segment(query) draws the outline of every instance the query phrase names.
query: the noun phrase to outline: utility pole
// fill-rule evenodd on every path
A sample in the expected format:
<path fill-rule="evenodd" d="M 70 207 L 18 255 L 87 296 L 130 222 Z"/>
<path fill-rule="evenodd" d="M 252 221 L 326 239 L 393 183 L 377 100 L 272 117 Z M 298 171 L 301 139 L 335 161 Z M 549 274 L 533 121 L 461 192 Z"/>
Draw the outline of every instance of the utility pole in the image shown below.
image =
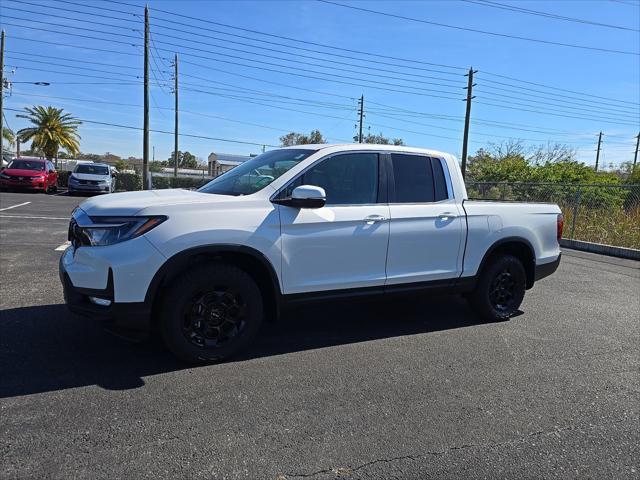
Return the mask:
<path fill-rule="evenodd" d="M 178 56 L 176 52 L 174 59 L 174 89 L 175 103 L 174 136 L 174 177 L 177 177 L 178 171 L 178 150 L 179 146 L 178 139 L 179 135 L 178 134 Z"/>
<path fill-rule="evenodd" d="M 598 141 L 596 158 L 595 169 L 596 173 L 598 171 L 599 161 L 601 146 L 601 142 L 603 133 L 601 132 L 600 131 Z"/>
<path fill-rule="evenodd" d="M 143 190 L 149 190 L 149 10 L 148 5 L 145 8 L 144 42 L 144 106 L 143 135 Z"/>
<path fill-rule="evenodd" d="M 638 156 L 638 152 L 640 144 L 640 132 L 636 138 L 636 146 L 635 150 L 634 159 L 633 163 L 632 172 L 634 172 L 636 167 Z"/>
<path fill-rule="evenodd" d="M 362 95 L 360 100 L 359 101 L 359 128 L 358 143 L 362 144 L 363 142 L 363 128 L 364 106 L 364 95 Z"/>
<path fill-rule="evenodd" d="M 4 84 L 4 61 L 5 39 L 5 33 L 3 29 L 0 35 L 0 167 L 2 164 L 3 142 L 2 130 L 3 132 L 3 106 Z"/>
<path fill-rule="evenodd" d="M 467 75 L 468 77 L 468 84 L 466 88 L 467 92 L 466 100 L 466 110 L 462 151 L 461 168 L 463 179 L 466 175 L 466 168 L 468 148 L 468 138 L 470 122 L 471 108 L 472 99 L 475 98 L 472 93 L 473 86 L 476 86 L 473 82 L 473 76 L 475 72 L 471 66 Z"/>

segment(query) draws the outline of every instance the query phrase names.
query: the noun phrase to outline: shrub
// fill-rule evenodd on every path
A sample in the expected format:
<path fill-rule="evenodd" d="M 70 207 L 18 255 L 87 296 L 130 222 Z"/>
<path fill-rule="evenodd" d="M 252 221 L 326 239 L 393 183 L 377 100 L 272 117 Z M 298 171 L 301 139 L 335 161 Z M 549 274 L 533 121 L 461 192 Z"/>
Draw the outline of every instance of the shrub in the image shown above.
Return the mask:
<path fill-rule="evenodd" d="M 140 175 L 136 173 L 119 173 L 116 178 L 116 191 L 131 191 L 142 190 L 142 179 Z"/>
<path fill-rule="evenodd" d="M 166 177 L 152 176 L 152 184 L 154 189 L 160 189 L 179 188 L 190 189 L 199 188 L 211 179 L 205 178 L 179 177 Z"/>

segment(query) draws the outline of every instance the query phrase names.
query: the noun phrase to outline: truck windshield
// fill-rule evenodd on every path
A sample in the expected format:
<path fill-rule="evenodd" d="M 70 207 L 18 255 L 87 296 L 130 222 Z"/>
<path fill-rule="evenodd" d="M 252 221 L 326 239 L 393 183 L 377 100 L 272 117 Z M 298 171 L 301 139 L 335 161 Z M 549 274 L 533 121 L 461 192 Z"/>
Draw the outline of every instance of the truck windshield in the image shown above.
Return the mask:
<path fill-rule="evenodd" d="M 238 196 L 252 194 L 262 189 L 293 167 L 317 151 L 312 149 L 281 149 L 267 152 L 247 161 L 227 172 L 217 177 L 202 187 L 198 191 L 204 193 Z"/>

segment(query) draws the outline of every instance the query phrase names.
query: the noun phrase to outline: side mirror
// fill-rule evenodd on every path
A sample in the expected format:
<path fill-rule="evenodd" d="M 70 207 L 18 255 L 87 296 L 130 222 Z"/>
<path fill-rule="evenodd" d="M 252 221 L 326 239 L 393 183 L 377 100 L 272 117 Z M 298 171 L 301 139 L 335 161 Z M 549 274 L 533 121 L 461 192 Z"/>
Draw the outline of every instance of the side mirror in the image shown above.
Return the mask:
<path fill-rule="evenodd" d="M 292 193 L 291 198 L 276 200 L 275 203 L 295 208 L 320 208 L 324 206 L 326 202 L 326 193 L 323 188 L 311 185 L 302 185 L 295 188 Z"/>

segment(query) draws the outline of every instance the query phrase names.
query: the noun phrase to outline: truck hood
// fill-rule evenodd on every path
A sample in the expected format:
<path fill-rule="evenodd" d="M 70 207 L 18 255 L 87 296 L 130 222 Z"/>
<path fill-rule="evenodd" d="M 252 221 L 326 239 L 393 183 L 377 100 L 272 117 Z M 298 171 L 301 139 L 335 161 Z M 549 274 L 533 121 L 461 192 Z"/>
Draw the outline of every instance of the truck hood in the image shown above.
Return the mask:
<path fill-rule="evenodd" d="M 91 198 L 81 203 L 80 207 L 90 216 L 127 216 L 134 215 L 144 209 L 151 207 L 158 207 L 183 204 L 204 203 L 215 203 L 228 201 L 236 198 L 230 196 L 209 194 L 181 189 L 165 189 L 159 190 L 129 192 L 117 193 Z"/>

